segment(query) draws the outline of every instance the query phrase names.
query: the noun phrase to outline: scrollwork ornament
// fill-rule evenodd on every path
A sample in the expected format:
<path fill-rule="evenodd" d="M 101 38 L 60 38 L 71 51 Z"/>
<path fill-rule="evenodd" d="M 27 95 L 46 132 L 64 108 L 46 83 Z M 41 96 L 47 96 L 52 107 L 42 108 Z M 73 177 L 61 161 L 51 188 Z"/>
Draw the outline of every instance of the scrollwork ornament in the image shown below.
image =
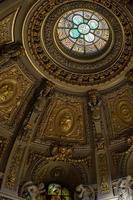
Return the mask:
<path fill-rule="evenodd" d="M 0 76 L 0 121 L 4 122 L 3 123 L 3 125 L 8 118 L 8 120 L 7 124 L 12 123 L 13 118 L 16 112 L 17 112 L 20 105 L 23 100 L 24 96 L 26 95 L 29 90 L 31 90 L 32 84 L 31 80 L 26 77 L 20 70 L 18 65 L 16 64 L 15 64 L 6 69 L 1 71 Z"/>
<path fill-rule="evenodd" d="M 132 99 L 133 101 L 132 95 L 132 91 L 131 93 L 130 88 L 128 91 L 127 86 L 116 92 L 109 95 L 109 98 L 106 99 L 107 101 L 108 106 L 110 115 L 110 119 L 112 124 L 113 132 L 115 134 L 114 136 L 118 134 L 123 130 L 127 130 L 125 129 L 132 127 L 133 121 L 133 106 Z"/>
<path fill-rule="evenodd" d="M 16 189 L 17 185 L 16 187 L 18 172 L 19 174 L 20 164 L 21 160 L 23 155 L 24 149 L 22 146 L 18 146 L 17 148 L 16 146 L 16 152 L 14 152 L 14 154 L 12 158 L 10 167 L 7 173 L 7 175 L 6 179 L 5 184 L 8 189 L 12 190 Z"/>
<path fill-rule="evenodd" d="M 97 158 L 98 160 L 98 172 L 99 182 L 100 194 L 105 194 L 109 192 L 110 190 L 109 182 L 108 171 L 108 167 L 106 155 L 105 153 L 100 153 Z"/>

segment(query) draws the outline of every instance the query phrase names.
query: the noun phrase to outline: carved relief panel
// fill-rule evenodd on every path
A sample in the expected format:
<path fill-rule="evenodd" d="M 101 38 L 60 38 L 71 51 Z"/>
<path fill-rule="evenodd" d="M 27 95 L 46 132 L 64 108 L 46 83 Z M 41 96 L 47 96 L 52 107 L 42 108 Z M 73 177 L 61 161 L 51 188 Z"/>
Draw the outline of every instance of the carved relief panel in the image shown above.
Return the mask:
<path fill-rule="evenodd" d="M 18 110 L 21 105 L 22 101 L 23 101 L 25 96 L 32 86 L 32 82 L 22 73 L 17 65 L 12 65 L 12 66 L 5 70 L 2 70 L 0 74 L 0 121 L 8 121 L 8 123 L 12 123 L 11 122 L 15 116 Z"/>
<path fill-rule="evenodd" d="M 84 120 L 84 113 L 83 103 L 80 99 L 72 98 L 67 96 L 67 98 L 65 97 L 56 97 L 53 102 L 52 102 L 50 107 L 40 126 L 40 129 L 38 135 L 41 140 L 52 139 L 60 140 L 61 139 L 66 141 L 79 142 L 84 142 L 85 140 L 84 125 L 85 127 Z"/>
<path fill-rule="evenodd" d="M 107 107 L 108 107 L 109 116 L 111 123 L 113 135 L 113 137 L 117 137 L 121 132 L 126 130 L 132 127 L 133 127 L 133 92 L 132 94 L 133 88 L 129 88 L 125 87 L 118 91 L 116 91 L 113 93 L 109 95 L 106 98 Z"/>

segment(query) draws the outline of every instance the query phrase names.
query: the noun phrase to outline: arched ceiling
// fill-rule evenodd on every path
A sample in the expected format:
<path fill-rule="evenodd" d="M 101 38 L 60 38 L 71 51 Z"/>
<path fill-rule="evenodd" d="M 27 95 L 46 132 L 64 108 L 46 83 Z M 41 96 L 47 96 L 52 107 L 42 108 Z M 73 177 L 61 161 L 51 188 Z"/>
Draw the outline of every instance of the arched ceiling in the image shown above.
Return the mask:
<path fill-rule="evenodd" d="M 0 3 L 0 152 L 0 188 L 1 186 L 0 196 L 6 199 L 19 199 L 19 188 L 27 181 L 33 181 L 37 184 L 41 182 L 48 183 L 53 181 L 63 183 L 74 189 L 79 183 L 93 185 L 99 199 L 106 198 L 112 198 L 113 194 L 112 189 L 112 181 L 126 175 L 133 174 L 132 168 L 133 122 L 133 9 L 132 1 L 106 0 L 83 1 L 73 0 L 66 1 L 58 0 L 50 0 L 46 1 L 42 0 L 17 0 L 12 2 L 8 0 L 1 0 Z M 109 29 L 109 39 L 103 51 L 98 50 L 97 54 L 88 53 L 87 55 L 80 54 L 78 47 L 74 53 L 69 52 L 61 44 L 57 28 L 63 14 L 74 10 L 78 11 L 83 8 L 86 12 L 92 10 L 104 18 L 108 25 Z M 82 24 L 84 27 L 89 25 Z M 95 37 L 96 33 L 94 29 Z"/>

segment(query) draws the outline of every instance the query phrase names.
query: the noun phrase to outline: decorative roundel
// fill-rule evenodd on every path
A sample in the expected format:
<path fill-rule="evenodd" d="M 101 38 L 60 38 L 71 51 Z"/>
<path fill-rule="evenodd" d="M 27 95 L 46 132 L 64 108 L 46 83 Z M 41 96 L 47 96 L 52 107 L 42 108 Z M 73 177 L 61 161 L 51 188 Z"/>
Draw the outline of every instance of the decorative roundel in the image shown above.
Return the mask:
<path fill-rule="evenodd" d="M 132 34 L 132 24 L 128 10 L 127 11 L 125 6 L 124 8 L 117 2 L 109 0 L 97 0 L 98 3 L 85 0 L 81 1 L 77 0 L 67 1 L 58 0 L 52 3 L 40 0 L 33 5 L 26 17 L 23 26 L 23 44 L 26 50 L 27 57 L 38 72 L 43 76 L 55 82 L 61 81 L 66 83 L 85 86 L 99 84 L 107 81 L 119 74 L 127 65 L 132 55 L 133 45 Z"/>
<path fill-rule="evenodd" d="M 0 107 L 2 107 L 9 106 L 12 102 L 14 99 L 16 95 L 17 91 L 17 84 L 14 80 L 8 79 L 4 79 L 6 80 L 2 80 L 0 84 Z"/>
<path fill-rule="evenodd" d="M 53 30 L 51 30 L 53 33 L 53 44 L 56 45 L 56 50 L 60 51 L 61 55 L 66 57 L 65 59 L 69 58 L 69 60 L 75 61 L 79 63 L 93 63 L 105 57 L 111 50 L 113 46 L 114 40 L 114 34 L 110 27 L 109 22 L 106 21 L 102 15 L 97 12 L 96 11 L 84 8 L 80 9 L 73 9 L 62 14 L 60 18 L 60 15 L 53 25 Z M 46 35 L 45 35 L 47 24 L 51 24 L 51 16 L 55 13 L 53 12 L 45 19 L 43 24 L 42 27 L 42 42 L 47 53 L 51 56 L 51 54 L 48 49 L 47 46 Z M 79 70 L 81 70 L 81 66 L 80 64 Z M 76 69 L 78 70 L 78 65 L 76 64 L 77 65 Z M 75 65 L 71 65 L 72 68 Z"/>
<path fill-rule="evenodd" d="M 59 42 L 67 49 L 68 49 L 70 54 L 72 54 L 72 52 L 76 52 L 78 56 L 78 54 L 89 56 L 89 55 L 98 53 L 104 48 L 105 48 L 109 40 L 110 30 L 109 32 L 109 27 L 107 23 L 103 17 L 97 13 L 90 10 L 81 9 L 77 10 L 73 10 L 69 11 L 62 16 L 59 20 L 56 27 L 57 31 L 57 34 Z"/>

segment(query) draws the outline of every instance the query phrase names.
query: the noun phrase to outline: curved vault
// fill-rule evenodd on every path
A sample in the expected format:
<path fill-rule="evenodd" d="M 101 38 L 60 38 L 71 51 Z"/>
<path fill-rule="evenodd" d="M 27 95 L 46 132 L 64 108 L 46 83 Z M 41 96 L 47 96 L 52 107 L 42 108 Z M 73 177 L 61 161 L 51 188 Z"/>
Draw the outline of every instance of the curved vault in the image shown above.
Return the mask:
<path fill-rule="evenodd" d="M 75 187 L 81 183 L 92 186 L 97 194 L 97 199 L 115 198 L 113 193 L 114 185 L 114 180 L 126 175 L 133 174 L 132 167 L 132 149 L 133 141 L 132 137 L 133 125 L 133 29 L 132 5 L 131 2 L 114 0 L 113 1 L 101 0 L 89 1 L 85 0 L 81 1 L 75 0 L 63 1 L 59 0 L 55 1 L 34 0 L 26 1 L 17 0 L 12 3 L 6 0 L 0 1 L 0 106 L 0 185 L 1 189 L 0 194 L 5 199 L 19 199 L 20 189 L 25 182 L 32 181 L 36 184 L 43 182 L 47 184 L 52 181 L 64 184 L 74 191 Z M 60 28 L 66 28 L 66 37 L 70 39 L 66 41 Z M 92 42 L 92 34 L 98 44 Z M 104 45 L 100 42 L 100 38 L 105 41 Z M 71 41 L 74 41 L 75 46 L 71 47 Z M 95 27 L 91 20 L 97 24 Z M 73 35 L 76 29 L 76 35 Z"/>

